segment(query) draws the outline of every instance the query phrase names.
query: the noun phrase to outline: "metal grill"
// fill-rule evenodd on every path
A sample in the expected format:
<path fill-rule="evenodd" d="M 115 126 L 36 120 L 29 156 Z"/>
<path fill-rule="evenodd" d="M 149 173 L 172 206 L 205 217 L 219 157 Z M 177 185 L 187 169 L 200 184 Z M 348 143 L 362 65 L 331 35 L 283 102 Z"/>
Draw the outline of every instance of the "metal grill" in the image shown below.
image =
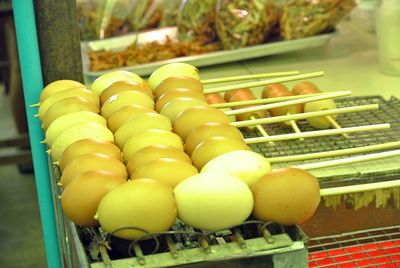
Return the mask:
<path fill-rule="evenodd" d="M 392 226 L 383 228 L 366 230 L 333 236 L 320 237 L 309 240 L 308 248 L 309 252 L 309 267 L 328 267 L 332 268 L 353 267 L 400 267 L 400 226 Z"/>
<path fill-rule="evenodd" d="M 195 263 L 201 265 L 193 267 L 219 267 L 219 261 L 228 263 L 235 262 L 236 267 L 246 266 L 251 267 L 259 267 L 260 263 L 265 267 L 272 267 L 272 260 L 270 256 L 275 253 L 298 254 L 304 259 L 304 266 L 307 262 L 306 254 L 303 241 L 307 240 L 304 234 L 297 226 L 283 227 L 275 223 L 250 220 L 229 230 L 224 230 L 209 232 L 200 232 L 179 222 L 174 227 L 171 231 L 144 236 L 133 241 L 124 240 L 101 232 L 101 229 L 87 228 L 78 229 L 80 240 L 85 248 L 85 254 L 90 259 L 91 267 L 113 267 L 114 264 L 123 267 L 139 266 L 148 267 L 165 267 Z"/>
<path fill-rule="evenodd" d="M 391 128 L 385 130 L 351 133 L 347 139 L 342 135 L 337 135 L 307 138 L 302 141 L 298 140 L 293 140 L 277 141 L 272 144 L 268 143 L 250 144 L 253 150 L 262 154 L 268 158 L 275 157 L 295 155 L 359 147 L 363 146 L 380 144 L 399 140 L 400 134 L 400 100 L 394 97 L 386 100 L 379 96 L 362 96 L 337 99 L 336 103 L 338 107 L 346 107 L 369 104 L 377 104 L 381 107 L 377 110 L 343 114 L 338 115 L 337 120 L 342 127 L 348 127 L 374 124 L 387 123 L 391 123 Z M 311 171 L 321 182 L 326 181 L 340 180 L 360 178 L 378 178 L 380 179 L 388 177 L 397 176 L 400 172 L 400 168 L 396 163 L 400 158 L 392 158 L 381 160 L 366 164 L 362 163 L 315 170 Z M 262 125 L 269 135 L 277 135 L 293 133 L 291 128 L 282 127 L 278 124 Z M 320 159 L 305 160 L 286 163 L 278 163 L 274 164 L 274 168 L 284 167 L 290 165 L 297 165 L 333 159 L 344 158 L 339 156 Z M 306 120 L 299 120 L 297 123 L 301 131 L 314 131 L 316 130 L 308 124 Z M 244 136 L 247 138 L 260 136 L 261 134 L 254 130 L 244 130 Z"/>

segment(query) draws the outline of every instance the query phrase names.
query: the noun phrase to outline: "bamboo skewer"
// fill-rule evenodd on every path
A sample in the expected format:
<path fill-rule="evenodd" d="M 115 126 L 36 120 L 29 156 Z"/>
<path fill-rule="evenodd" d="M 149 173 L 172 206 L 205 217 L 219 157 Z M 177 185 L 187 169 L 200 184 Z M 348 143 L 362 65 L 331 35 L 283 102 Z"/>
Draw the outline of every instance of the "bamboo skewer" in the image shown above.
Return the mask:
<path fill-rule="evenodd" d="M 259 86 L 263 86 L 268 84 L 272 84 L 286 82 L 317 77 L 325 75 L 323 71 L 318 71 L 320 72 L 315 72 L 311 73 L 296 75 L 285 77 L 283 77 L 268 79 L 260 81 L 244 83 L 214 88 L 204 90 L 204 94 L 215 93 L 229 91 L 237 89 L 245 88 L 249 88 Z"/>
<path fill-rule="evenodd" d="M 263 110 L 267 110 L 281 107 L 288 106 L 310 102 L 321 100 L 336 98 L 351 95 L 351 91 L 346 91 L 342 92 L 337 92 L 329 93 L 322 95 L 307 97 L 306 97 L 299 99 L 285 101 L 256 106 L 228 111 L 225 112 L 226 115 L 234 115 L 238 114 L 258 111 Z"/>
<path fill-rule="evenodd" d="M 315 117 L 338 114 L 356 112 L 379 109 L 379 104 L 369 104 L 367 105 L 355 106 L 351 107 L 347 107 L 320 111 L 304 113 L 281 116 L 262 118 L 251 120 L 241 121 L 229 123 L 233 126 L 238 127 L 243 127 L 256 125 L 261 124 L 269 124 L 288 121 L 293 120 L 297 120 Z"/>
<path fill-rule="evenodd" d="M 336 120 L 330 116 L 325 116 L 325 117 L 334 128 L 338 129 L 342 128 Z M 346 133 L 342 134 L 344 136 L 342 137 L 349 138 L 349 135 Z"/>
<path fill-rule="evenodd" d="M 321 189 L 320 190 L 320 195 L 324 197 L 329 196 L 348 194 L 363 192 L 370 191 L 374 191 L 384 189 L 395 188 L 400 187 L 400 180 L 392 180 L 390 181 L 386 181 L 380 182 L 370 183 L 355 185 L 336 187 Z"/>
<path fill-rule="evenodd" d="M 384 124 L 380 124 L 361 126 L 352 127 L 337 129 L 320 130 L 314 131 L 287 134 L 264 137 L 249 138 L 245 139 L 246 144 L 262 143 L 260 142 L 278 141 L 296 139 L 302 138 L 317 137 L 331 135 L 335 135 L 339 134 L 356 132 L 367 131 L 372 131 L 385 129 L 390 128 L 390 124 L 386 123 Z"/>
<path fill-rule="evenodd" d="M 345 164 L 357 163 L 366 161 L 382 159 L 387 157 L 398 156 L 400 155 L 400 149 L 399 149 L 397 150 L 396 150 L 365 155 L 350 157 L 342 159 L 338 159 L 325 161 L 321 162 L 305 164 L 294 166 L 292 167 L 308 170 L 335 166 Z"/>
<path fill-rule="evenodd" d="M 256 125 L 257 130 L 260 132 L 263 137 L 267 137 L 269 136 L 267 132 L 265 130 L 261 125 Z M 257 119 L 253 116 L 251 116 L 250 119 L 252 120 Z M 268 143 L 272 144 L 275 143 L 271 141 Z"/>
<path fill-rule="evenodd" d="M 311 94 L 297 95 L 281 97 L 271 98 L 263 98 L 259 99 L 242 101 L 232 102 L 221 103 L 211 104 L 210 107 L 219 109 L 222 108 L 227 108 L 243 106 L 250 105 L 267 104 L 271 103 L 275 103 L 283 101 L 293 100 L 300 99 L 308 97 L 325 95 L 335 93 L 339 93 L 350 92 L 348 91 L 335 91 L 337 92 L 319 93 Z"/>
<path fill-rule="evenodd" d="M 271 164 L 276 163 L 307 160 L 312 159 L 316 159 L 336 156 L 340 156 L 361 153 L 368 152 L 378 150 L 393 148 L 400 147 L 400 141 L 394 141 L 396 142 L 391 142 L 360 147 L 344 149 L 328 151 L 314 153 L 295 155 L 278 157 L 268 158 L 268 160 Z"/>
<path fill-rule="evenodd" d="M 297 124 L 296 121 L 292 120 L 289 121 L 289 122 L 291 126 L 295 132 L 296 133 L 302 133 Z M 305 138 L 300 138 L 300 141 L 303 141 L 304 139 Z M 289 113 L 288 115 L 290 115 Z"/>
<path fill-rule="evenodd" d="M 268 137 L 269 136 L 267 132 L 265 130 L 261 125 L 257 125 L 256 127 L 258 131 L 263 135 L 261 136 Z"/>
<path fill-rule="evenodd" d="M 329 167 L 345 164 L 359 163 L 367 161 L 382 159 L 390 157 L 400 156 L 400 149 L 396 150 L 365 155 L 351 157 L 347 157 L 343 159 L 339 159 L 331 160 L 315 163 L 306 164 L 294 166 L 291 167 L 298 168 L 308 170 Z M 328 188 L 319 190 L 322 197 L 349 194 L 370 191 L 374 191 L 382 189 L 386 189 L 400 187 L 400 180 L 394 180 L 390 181 L 378 182 L 355 185 L 335 187 Z M 389 146 L 390 142 L 386 144 L 382 144 L 382 146 Z M 392 144 L 399 145 L 399 142 L 392 142 Z"/>
<path fill-rule="evenodd" d="M 264 73 L 247 75 L 237 76 L 225 77 L 210 79 L 204 79 L 199 81 L 203 84 L 205 84 L 219 83 L 226 82 L 237 81 L 254 79 L 265 78 L 281 76 L 284 76 L 297 75 L 301 73 L 298 71 L 287 71 L 285 72 L 280 72 Z"/>
<path fill-rule="evenodd" d="M 256 125 L 257 130 L 263 135 L 261 136 L 267 137 L 269 136 L 267 132 L 265 130 L 261 125 Z M 253 116 L 251 116 L 250 119 L 252 120 L 257 119 Z"/>

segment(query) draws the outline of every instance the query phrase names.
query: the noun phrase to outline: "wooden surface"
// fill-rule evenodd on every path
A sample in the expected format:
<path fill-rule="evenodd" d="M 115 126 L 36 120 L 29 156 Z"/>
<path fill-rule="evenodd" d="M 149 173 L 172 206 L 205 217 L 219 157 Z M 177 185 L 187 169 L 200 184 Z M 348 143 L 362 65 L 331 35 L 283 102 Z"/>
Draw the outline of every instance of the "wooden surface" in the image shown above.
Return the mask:
<path fill-rule="evenodd" d="M 76 17 L 76 1 L 71 0 L 67 1 L 61 1 L 43 0 L 41 1 L 34 1 L 36 16 L 36 24 L 40 51 L 43 79 L 44 86 L 55 80 L 64 79 L 70 79 L 83 82 L 80 42 L 77 18 Z"/>

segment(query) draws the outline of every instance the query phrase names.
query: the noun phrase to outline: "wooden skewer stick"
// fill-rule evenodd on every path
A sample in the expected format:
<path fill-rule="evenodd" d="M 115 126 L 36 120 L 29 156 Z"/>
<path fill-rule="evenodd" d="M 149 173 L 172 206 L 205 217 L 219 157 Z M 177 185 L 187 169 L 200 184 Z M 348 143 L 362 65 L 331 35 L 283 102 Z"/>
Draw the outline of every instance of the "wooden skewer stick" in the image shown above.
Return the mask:
<path fill-rule="evenodd" d="M 320 195 L 325 197 L 326 196 L 330 196 L 347 194 L 378 190 L 383 189 L 395 188 L 400 187 L 400 180 L 393 180 L 389 181 L 385 181 L 381 182 L 370 183 L 355 185 L 336 187 L 321 189 L 320 191 Z"/>
<path fill-rule="evenodd" d="M 325 116 L 325 117 L 334 128 L 338 129 L 342 128 L 341 127 L 337 121 L 333 118 L 331 117 L 333 116 Z M 342 137 L 349 138 L 349 135 L 346 133 L 342 134 L 344 136 Z"/>
<path fill-rule="evenodd" d="M 296 122 L 297 121 L 291 120 L 289 122 L 291 126 L 295 132 L 296 133 L 301 133 L 301 131 L 298 126 Z M 302 141 L 305 139 L 303 138 L 298 139 L 301 141 Z M 289 113 L 288 115 L 290 115 Z"/>
<path fill-rule="evenodd" d="M 375 153 L 367 155 L 348 157 L 341 159 L 330 160 L 321 162 L 305 164 L 295 166 L 291 166 L 293 167 L 308 170 L 322 168 L 335 166 L 345 164 L 357 163 L 362 162 L 381 159 L 389 157 L 398 156 L 400 155 L 400 149 L 397 150 Z"/>
<path fill-rule="evenodd" d="M 304 79 L 312 78 L 321 76 L 325 75 L 323 71 L 318 71 L 320 72 L 315 72 L 311 73 L 296 75 L 291 76 L 283 77 L 268 79 L 260 81 L 244 83 L 214 88 L 203 90 L 204 94 L 215 93 L 229 91 L 237 89 L 245 88 L 249 88 L 258 86 L 262 86 L 270 84 L 280 83 L 299 80 Z"/>
<path fill-rule="evenodd" d="M 257 130 L 260 132 L 263 137 L 267 137 L 269 136 L 268 134 L 262 126 L 263 125 L 256 125 Z M 252 120 L 257 119 L 253 116 L 251 116 L 250 119 Z M 268 143 L 272 144 L 275 142 L 271 141 Z"/>
<path fill-rule="evenodd" d="M 309 94 L 297 95 L 281 97 L 271 98 L 261 98 L 259 99 L 242 101 L 232 102 L 221 103 L 211 104 L 210 107 L 219 109 L 222 108 L 227 108 L 243 106 L 250 105 L 267 104 L 272 103 L 276 103 L 278 102 L 291 100 L 300 99 L 307 97 L 317 96 L 329 94 L 333 93 L 334 92 L 330 92 L 328 93 L 321 93 Z M 334 93 L 345 92 L 350 92 L 348 91 L 337 91 Z"/>
<path fill-rule="evenodd" d="M 243 140 L 248 144 L 260 143 L 264 142 L 275 141 L 289 140 L 303 138 L 316 137 L 341 134 L 346 133 L 369 131 L 373 131 L 385 129 L 390 128 L 390 124 L 386 123 L 384 124 L 380 124 L 361 126 L 352 127 L 337 129 L 320 130 L 314 131 L 287 134 L 264 137 L 248 138 Z"/>
<path fill-rule="evenodd" d="M 378 150 L 400 147 L 400 141 L 394 141 L 396 142 L 391 142 L 360 147 L 344 149 L 328 151 L 314 153 L 295 155 L 278 157 L 268 158 L 268 160 L 271 164 L 276 163 L 307 160 L 312 159 L 318 159 L 328 157 L 348 155 L 367 152 Z"/>
<path fill-rule="evenodd" d="M 203 84 L 207 84 L 218 83 L 235 81 L 246 80 L 264 78 L 273 77 L 284 76 L 297 75 L 301 72 L 297 71 L 288 71 L 284 72 L 280 72 L 264 73 L 247 75 L 237 76 L 225 77 L 210 79 L 206 79 L 199 81 Z"/>
<path fill-rule="evenodd" d="M 248 120 L 229 123 L 233 126 L 238 127 L 243 127 L 252 126 L 260 124 L 269 124 L 294 120 L 306 119 L 307 118 L 324 116 L 338 114 L 356 112 L 379 109 L 379 104 L 369 104 L 367 105 L 355 106 L 326 110 L 304 113 L 297 114 L 293 114 L 282 116 L 255 119 L 253 120 Z"/>
<path fill-rule="evenodd" d="M 338 92 L 328 93 L 324 95 L 315 96 L 307 97 L 300 99 L 291 100 L 268 104 L 238 109 L 227 111 L 224 113 L 227 115 L 234 115 L 238 114 L 258 111 L 263 110 L 267 110 L 282 107 L 311 102 L 321 100 L 336 98 L 351 95 L 351 91 L 346 91 L 342 92 Z"/>

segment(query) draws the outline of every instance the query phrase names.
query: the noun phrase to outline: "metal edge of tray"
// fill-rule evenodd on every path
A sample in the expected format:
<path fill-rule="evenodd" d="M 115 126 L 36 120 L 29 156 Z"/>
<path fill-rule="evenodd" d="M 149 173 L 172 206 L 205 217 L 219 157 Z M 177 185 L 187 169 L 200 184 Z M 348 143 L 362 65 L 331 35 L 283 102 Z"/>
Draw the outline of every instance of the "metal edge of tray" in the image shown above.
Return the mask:
<path fill-rule="evenodd" d="M 89 268 L 90 267 L 88 259 L 86 255 L 85 250 L 80 240 L 76 227 L 76 225 L 66 218 L 62 210 L 60 199 L 61 189 L 58 185 L 57 182 L 60 177 L 59 171 L 53 164 L 49 156 L 48 158 L 48 164 L 51 183 L 52 190 L 53 194 L 53 199 L 55 210 L 56 221 L 58 228 L 59 243 L 61 255 L 64 267 L 68 268 L 71 267 Z"/>
<path fill-rule="evenodd" d="M 146 76 L 161 66 L 169 63 L 178 62 L 184 62 L 192 64 L 198 67 L 202 67 L 211 65 L 231 62 L 245 60 L 259 57 L 275 55 L 288 52 L 321 46 L 328 42 L 336 32 L 332 32 L 305 38 L 285 41 L 279 41 L 237 49 L 212 52 L 194 56 L 182 57 L 151 63 L 124 67 L 95 72 L 91 71 L 88 71 L 89 61 L 86 48 L 82 50 L 82 57 L 84 64 L 84 74 L 85 78 L 89 83 L 101 75 L 111 71 L 124 70 L 134 72 L 138 75 Z"/>
<path fill-rule="evenodd" d="M 301 256 L 303 259 L 297 259 L 297 264 L 302 263 L 305 268 L 307 264 L 307 250 L 303 241 L 294 241 L 285 233 L 272 236 L 275 242 L 269 243 L 262 237 L 246 240 L 246 248 L 241 248 L 238 243 L 232 242 L 220 245 L 211 245 L 208 251 L 200 247 L 178 251 L 179 257 L 173 257 L 170 252 L 159 253 L 144 256 L 140 258 L 134 257 L 114 260 L 107 262 L 100 262 L 92 263 L 91 267 L 96 268 L 104 267 L 105 264 L 112 267 L 124 268 L 133 267 L 141 267 L 145 268 L 152 267 L 171 267 L 191 265 L 195 265 L 195 267 L 207 267 L 212 264 L 230 263 L 232 265 L 236 262 L 245 261 L 251 258 L 258 258 L 257 261 L 261 262 L 265 261 L 265 257 L 274 258 L 278 255 L 282 255 L 286 256 L 292 255 Z"/>

